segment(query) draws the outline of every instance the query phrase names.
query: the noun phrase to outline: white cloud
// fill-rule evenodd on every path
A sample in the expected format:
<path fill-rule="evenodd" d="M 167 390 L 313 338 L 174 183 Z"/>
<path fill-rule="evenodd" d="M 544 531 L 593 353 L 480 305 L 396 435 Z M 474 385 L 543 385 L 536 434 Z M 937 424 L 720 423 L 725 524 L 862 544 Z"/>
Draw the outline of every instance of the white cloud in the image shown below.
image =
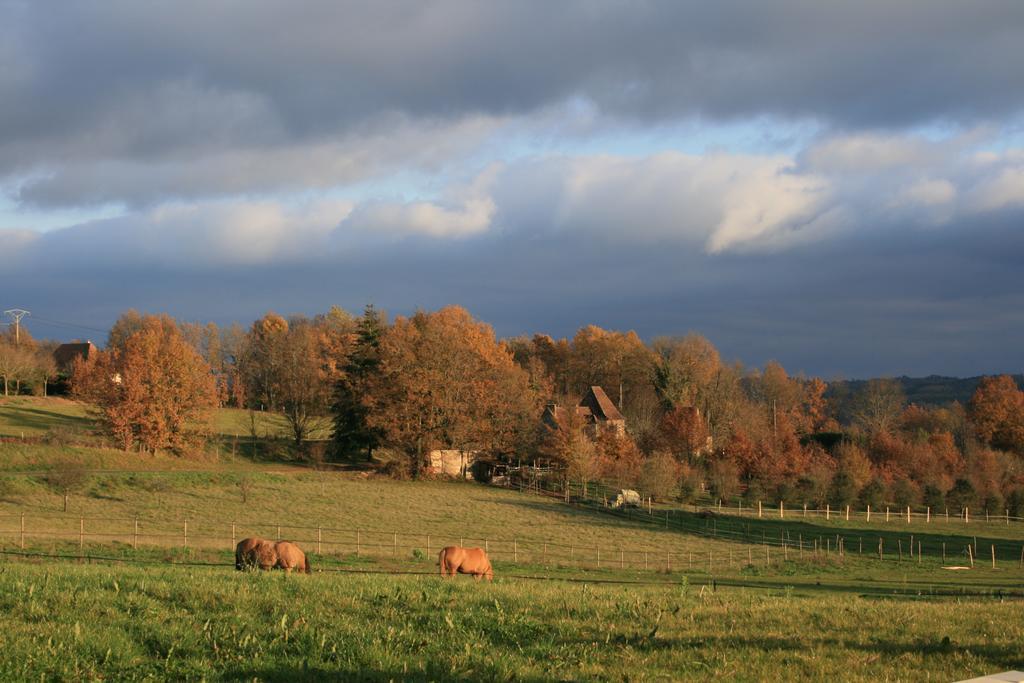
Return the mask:
<path fill-rule="evenodd" d="M 970 197 L 972 204 L 980 210 L 990 211 L 1014 207 L 1024 206 L 1024 160 L 1017 165 L 1001 168 L 993 176 L 978 183 Z"/>

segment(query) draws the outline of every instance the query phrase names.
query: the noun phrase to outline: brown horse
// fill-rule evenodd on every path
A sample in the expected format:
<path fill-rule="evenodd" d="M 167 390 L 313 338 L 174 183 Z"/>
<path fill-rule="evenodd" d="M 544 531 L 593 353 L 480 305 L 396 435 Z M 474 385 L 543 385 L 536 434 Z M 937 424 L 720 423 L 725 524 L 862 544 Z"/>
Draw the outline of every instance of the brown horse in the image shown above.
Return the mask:
<path fill-rule="evenodd" d="M 236 547 L 236 569 L 240 570 L 256 568 L 265 569 L 272 569 L 278 561 L 274 543 L 257 537 L 250 537 L 239 542 Z"/>
<path fill-rule="evenodd" d="M 277 556 L 275 567 L 282 569 L 289 573 L 294 569 L 308 574 L 312 572 L 309 561 L 304 552 L 296 545 L 289 541 L 279 541 L 274 546 Z"/>
<path fill-rule="evenodd" d="M 477 581 L 485 576 L 489 581 L 493 580 L 493 569 L 484 549 L 478 548 L 465 548 L 458 546 L 449 546 L 442 549 L 439 554 L 440 576 L 445 577 L 454 577 L 456 573 L 469 574 L 473 575 Z"/>

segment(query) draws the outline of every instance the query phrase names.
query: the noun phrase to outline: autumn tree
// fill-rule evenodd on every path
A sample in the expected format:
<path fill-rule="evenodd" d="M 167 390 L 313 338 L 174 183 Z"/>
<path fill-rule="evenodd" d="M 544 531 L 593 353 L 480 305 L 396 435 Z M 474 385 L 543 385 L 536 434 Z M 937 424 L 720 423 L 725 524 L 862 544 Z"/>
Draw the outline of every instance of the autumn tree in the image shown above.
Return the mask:
<path fill-rule="evenodd" d="M 852 416 L 854 424 L 869 434 L 884 432 L 890 432 L 896 427 L 905 403 L 905 396 L 899 383 L 892 379 L 872 379 L 854 396 Z"/>
<path fill-rule="evenodd" d="M 703 394 L 712 382 L 721 365 L 720 359 L 717 349 L 703 336 L 691 333 L 683 337 L 658 337 L 653 342 L 653 349 L 656 357 L 653 381 L 659 395 L 667 408 L 698 406 L 702 403 Z"/>
<path fill-rule="evenodd" d="M 335 354 L 343 356 L 344 352 L 337 347 L 330 331 L 307 319 L 298 317 L 292 319 L 286 332 L 274 339 L 280 346 L 275 352 L 278 362 L 270 379 L 277 402 L 290 427 L 295 446 L 301 449 L 312 433 L 326 430 L 330 423 L 329 411 L 332 395 L 332 389 L 339 373 Z"/>
<path fill-rule="evenodd" d="M 570 391 L 577 395 L 584 395 L 590 386 L 601 386 L 628 418 L 628 407 L 633 396 L 650 387 L 653 356 L 635 332 L 607 331 L 599 327 L 591 325 L 580 329 L 573 339 L 569 361 Z"/>
<path fill-rule="evenodd" d="M 574 410 L 568 409 L 557 414 L 556 424 L 548 425 L 546 434 L 541 444 L 541 453 L 560 466 L 566 480 L 566 493 L 568 497 L 568 483 L 577 481 L 584 496 L 587 495 L 588 484 L 601 473 L 601 454 L 596 443 L 586 432 L 586 421 Z"/>
<path fill-rule="evenodd" d="M 3 396 L 9 395 L 12 383 L 14 387 L 14 392 L 18 393 L 21 383 L 32 378 L 37 366 L 37 356 L 31 349 L 0 341 L 0 375 L 3 379 Z"/>
<path fill-rule="evenodd" d="M 246 386 L 246 392 L 251 406 L 276 411 L 279 406 L 278 390 L 280 385 L 281 369 L 284 362 L 285 338 L 289 328 L 288 322 L 281 316 L 273 312 L 268 312 L 265 316 L 254 322 L 246 336 L 239 363 L 241 375 Z"/>
<path fill-rule="evenodd" d="M 515 363 L 507 348 L 498 343 L 490 326 L 476 321 L 463 308 L 452 306 L 433 313 L 419 312 L 408 318 L 399 317 L 384 335 L 380 344 L 380 373 L 369 392 L 367 424 L 372 428 L 380 430 L 386 443 L 402 453 L 409 459 L 414 476 L 418 474 L 430 450 L 437 448 L 515 452 L 535 433 L 540 405 L 538 397 L 530 390 L 528 374 Z"/>
<path fill-rule="evenodd" d="M 124 450 L 135 447 L 150 452 L 166 448 L 181 450 L 189 446 L 196 437 L 195 430 L 207 420 L 217 401 L 216 387 L 208 366 L 189 344 L 184 341 L 174 320 L 167 316 L 143 316 L 130 334 L 117 338 L 117 345 L 93 355 L 86 361 L 79 359 L 72 368 L 71 386 L 75 396 L 94 405 L 100 411 L 105 428 Z"/>
<path fill-rule="evenodd" d="M 690 462 L 708 450 L 709 431 L 698 409 L 694 407 L 678 406 L 665 413 L 659 425 L 659 438 L 658 443 L 661 448 L 673 454 L 676 459 L 681 462 Z"/>
<path fill-rule="evenodd" d="M 596 435 L 595 442 L 597 447 L 599 462 L 599 475 L 602 480 L 617 487 L 624 488 L 634 488 L 640 479 L 644 462 L 644 458 L 633 439 L 625 435 L 621 435 L 612 430 L 600 430 Z"/>
<path fill-rule="evenodd" d="M 1014 379 L 1007 374 L 996 377 L 986 377 L 981 380 L 969 403 L 969 418 L 979 439 L 995 448 L 1024 453 L 1024 392 L 1019 390 Z"/>

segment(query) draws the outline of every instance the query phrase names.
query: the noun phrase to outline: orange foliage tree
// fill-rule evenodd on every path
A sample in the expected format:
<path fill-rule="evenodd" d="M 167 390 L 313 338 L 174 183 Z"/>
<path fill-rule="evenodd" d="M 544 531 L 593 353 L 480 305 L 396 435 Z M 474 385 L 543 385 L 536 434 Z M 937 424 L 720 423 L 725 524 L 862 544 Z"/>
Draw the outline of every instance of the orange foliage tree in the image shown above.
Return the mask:
<path fill-rule="evenodd" d="M 369 426 L 380 430 L 386 444 L 400 451 L 409 458 L 414 476 L 418 474 L 430 450 L 438 447 L 510 453 L 519 450 L 537 434 L 540 400 L 530 386 L 529 375 L 515 363 L 508 349 L 497 342 L 491 327 L 477 321 L 463 308 L 452 306 L 433 313 L 419 312 L 408 318 L 399 317 L 384 335 L 380 345 L 380 373 L 367 394 Z"/>
<path fill-rule="evenodd" d="M 209 417 L 217 402 L 217 389 L 209 367 L 183 338 L 174 320 L 167 316 L 141 316 L 132 322 L 131 331 L 117 338 L 117 345 L 91 356 L 88 361 L 78 360 L 73 368 L 71 382 L 74 395 L 94 405 L 100 410 L 105 428 L 123 449 L 137 448 L 150 452 L 166 448 L 179 451 L 191 446 L 199 437 L 197 430 Z"/>
<path fill-rule="evenodd" d="M 1013 378 L 1008 375 L 995 377 L 986 377 L 982 379 L 969 403 L 969 416 L 979 438 L 994 448 L 1024 453 L 1024 393 L 1019 390 Z"/>

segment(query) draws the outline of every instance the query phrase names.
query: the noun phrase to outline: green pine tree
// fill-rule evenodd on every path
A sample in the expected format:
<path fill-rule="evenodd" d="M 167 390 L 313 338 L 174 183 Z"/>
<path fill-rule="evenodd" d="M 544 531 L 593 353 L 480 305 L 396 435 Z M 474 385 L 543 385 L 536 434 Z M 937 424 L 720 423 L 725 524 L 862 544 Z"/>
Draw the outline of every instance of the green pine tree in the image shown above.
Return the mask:
<path fill-rule="evenodd" d="M 366 307 L 357 327 L 357 338 L 355 346 L 346 363 L 343 377 L 336 383 L 332 408 L 334 419 L 333 443 L 335 458 L 346 458 L 365 451 L 367 460 L 371 460 L 373 451 L 380 443 L 381 437 L 379 431 L 367 425 L 368 410 L 363 401 L 363 397 L 380 370 L 380 342 L 386 326 L 383 316 L 371 304 Z"/>

